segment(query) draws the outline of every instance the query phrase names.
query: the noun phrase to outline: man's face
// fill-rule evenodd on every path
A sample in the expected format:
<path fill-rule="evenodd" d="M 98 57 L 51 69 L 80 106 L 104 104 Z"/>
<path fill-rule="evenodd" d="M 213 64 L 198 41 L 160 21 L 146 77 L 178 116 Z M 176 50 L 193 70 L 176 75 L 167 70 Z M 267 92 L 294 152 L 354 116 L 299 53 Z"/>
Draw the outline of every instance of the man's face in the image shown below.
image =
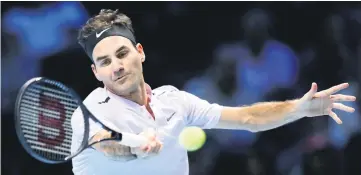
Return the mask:
<path fill-rule="evenodd" d="M 93 57 L 94 63 L 92 67 L 93 72 L 98 80 L 103 82 L 107 89 L 118 95 L 126 96 L 135 91 L 139 86 L 142 80 L 142 63 L 145 59 L 145 57 L 142 46 L 139 43 L 135 48 L 129 39 L 119 36 L 112 36 L 103 39 L 96 45 L 93 51 Z"/>

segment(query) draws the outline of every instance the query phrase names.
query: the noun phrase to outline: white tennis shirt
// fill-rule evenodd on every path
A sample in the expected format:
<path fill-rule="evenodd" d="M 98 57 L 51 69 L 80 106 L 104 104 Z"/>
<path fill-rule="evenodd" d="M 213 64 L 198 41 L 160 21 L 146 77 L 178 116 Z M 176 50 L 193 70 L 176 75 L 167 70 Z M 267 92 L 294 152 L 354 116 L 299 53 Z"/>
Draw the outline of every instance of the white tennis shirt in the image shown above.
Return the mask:
<path fill-rule="evenodd" d="M 163 149 L 158 155 L 142 159 L 131 160 L 126 162 L 114 160 L 105 156 L 100 152 L 92 148 L 88 148 L 72 160 L 73 169 L 74 175 L 145 175 L 149 174 L 166 175 L 189 175 L 189 169 L 187 151 L 180 146 L 177 139 L 183 128 L 187 126 L 198 126 L 205 129 L 209 129 L 215 126 L 218 122 L 221 115 L 222 106 L 215 104 L 211 104 L 189 93 L 179 90 L 172 86 L 162 86 L 152 90 L 150 106 L 154 112 L 155 121 L 143 105 L 141 106 L 131 101 L 115 95 L 103 88 L 98 88 L 89 94 L 84 103 L 91 112 L 105 125 L 109 128 L 117 132 L 126 132 L 138 134 L 149 128 L 153 128 L 161 131 L 157 136 L 159 140 L 163 142 Z M 82 140 L 83 132 L 83 123 L 82 115 L 78 110 L 73 114 L 71 123 L 73 128 L 72 147 L 73 152 L 78 148 Z M 102 125 L 91 120 L 90 123 L 90 138 L 102 129 Z"/>

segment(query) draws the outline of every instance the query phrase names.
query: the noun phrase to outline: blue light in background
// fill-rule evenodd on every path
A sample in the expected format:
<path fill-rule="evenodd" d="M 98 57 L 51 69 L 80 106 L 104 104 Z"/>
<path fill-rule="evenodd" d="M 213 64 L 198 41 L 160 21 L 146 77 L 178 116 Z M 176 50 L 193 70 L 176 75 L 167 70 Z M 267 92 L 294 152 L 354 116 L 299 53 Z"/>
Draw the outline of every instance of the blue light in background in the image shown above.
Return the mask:
<path fill-rule="evenodd" d="M 66 25 L 78 28 L 79 27 L 85 23 L 88 17 L 87 11 L 85 9 L 80 3 L 76 2 L 68 2 L 64 3 L 60 3 L 56 5 L 59 10 L 58 14 L 57 12 L 58 18 L 62 18 L 67 19 L 62 21 L 62 22 L 66 22 Z"/>
<path fill-rule="evenodd" d="M 76 38 L 77 33 L 75 30 L 79 29 L 81 25 L 85 23 L 89 15 L 80 2 L 51 2 L 36 8 L 15 7 L 5 12 L 2 18 L 2 32 L 16 36 L 16 42 L 10 40 L 6 42 L 9 46 L 6 48 L 14 50 L 12 51 L 6 51 L 11 54 L 6 55 L 5 61 L 3 65 L 3 79 L 2 90 L 3 94 L 2 101 L 2 111 L 12 111 L 15 98 L 13 95 L 24 82 L 33 77 L 40 76 L 41 72 L 41 60 L 77 45 Z"/>
<path fill-rule="evenodd" d="M 14 8 L 8 11 L 4 16 L 4 31 L 6 32 L 15 34 L 19 40 L 21 53 L 20 56 L 24 55 L 29 59 L 41 59 L 45 56 L 57 53 L 68 47 L 71 43 L 69 42 L 75 41 L 76 38 L 68 34 L 71 29 L 78 29 L 87 20 L 88 16 L 87 12 L 80 2 L 58 2 L 56 3 L 48 4 L 38 8 L 29 9 L 23 8 Z"/>

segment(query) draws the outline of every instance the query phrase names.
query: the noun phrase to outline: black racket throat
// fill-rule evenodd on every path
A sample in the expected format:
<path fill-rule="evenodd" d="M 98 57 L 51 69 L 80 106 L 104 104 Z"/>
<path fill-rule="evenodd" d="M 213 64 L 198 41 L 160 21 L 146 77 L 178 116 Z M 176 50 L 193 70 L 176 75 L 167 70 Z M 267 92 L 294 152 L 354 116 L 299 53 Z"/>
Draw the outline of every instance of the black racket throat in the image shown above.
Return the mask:
<path fill-rule="evenodd" d="M 111 141 L 121 141 L 122 139 L 122 134 L 111 131 L 111 137 L 109 138 L 98 140 L 93 142 L 89 144 L 88 143 L 87 145 L 88 141 L 86 141 L 86 144 L 79 148 L 81 149 L 79 150 L 74 154 L 69 156 L 64 159 L 66 161 L 68 161 L 80 154 L 81 152 L 88 148 L 92 147 L 94 145 L 98 144 L 102 142 Z"/>
<path fill-rule="evenodd" d="M 121 141 L 122 139 L 122 134 L 111 131 L 111 137 L 109 138 L 103 139 L 96 141 L 93 142 L 88 145 L 88 147 L 92 146 L 101 142 L 110 141 Z"/>

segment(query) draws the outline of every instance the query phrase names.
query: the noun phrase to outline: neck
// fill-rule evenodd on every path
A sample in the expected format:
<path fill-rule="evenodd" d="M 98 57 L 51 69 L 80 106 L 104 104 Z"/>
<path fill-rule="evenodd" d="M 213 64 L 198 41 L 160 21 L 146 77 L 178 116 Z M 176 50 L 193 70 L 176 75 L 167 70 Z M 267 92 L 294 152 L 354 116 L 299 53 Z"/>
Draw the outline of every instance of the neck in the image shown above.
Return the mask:
<path fill-rule="evenodd" d="M 147 96 L 146 94 L 145 83 L 143 79 L 136 91 L 132 92 L 129 96 L 125 97 L 126 98 L 129 100 L 130 100 L 140 105 L 146 105 L 147 103 Z"/>
<path fill-rule="evenodd" d="M 141 82 L 137 88 L 136 89 L 136 90 L 127 95 L 121 95 L 121 97 L 122 97 L 129 100 L 134 102 L 140 105 L 146 105 L 147 103 L 147 97 L 145 85 L 144 79 L 142 76 Z"/>
<path fill-rule="evenodd" d="M 147 98 L 145 84 L 143 76 L 141 82 L 139 85 L 136 90 L 130 93 L 129 95 L 123 97 L 134 102 L 140 105 L 146 105 L 147 103 Z"/>

